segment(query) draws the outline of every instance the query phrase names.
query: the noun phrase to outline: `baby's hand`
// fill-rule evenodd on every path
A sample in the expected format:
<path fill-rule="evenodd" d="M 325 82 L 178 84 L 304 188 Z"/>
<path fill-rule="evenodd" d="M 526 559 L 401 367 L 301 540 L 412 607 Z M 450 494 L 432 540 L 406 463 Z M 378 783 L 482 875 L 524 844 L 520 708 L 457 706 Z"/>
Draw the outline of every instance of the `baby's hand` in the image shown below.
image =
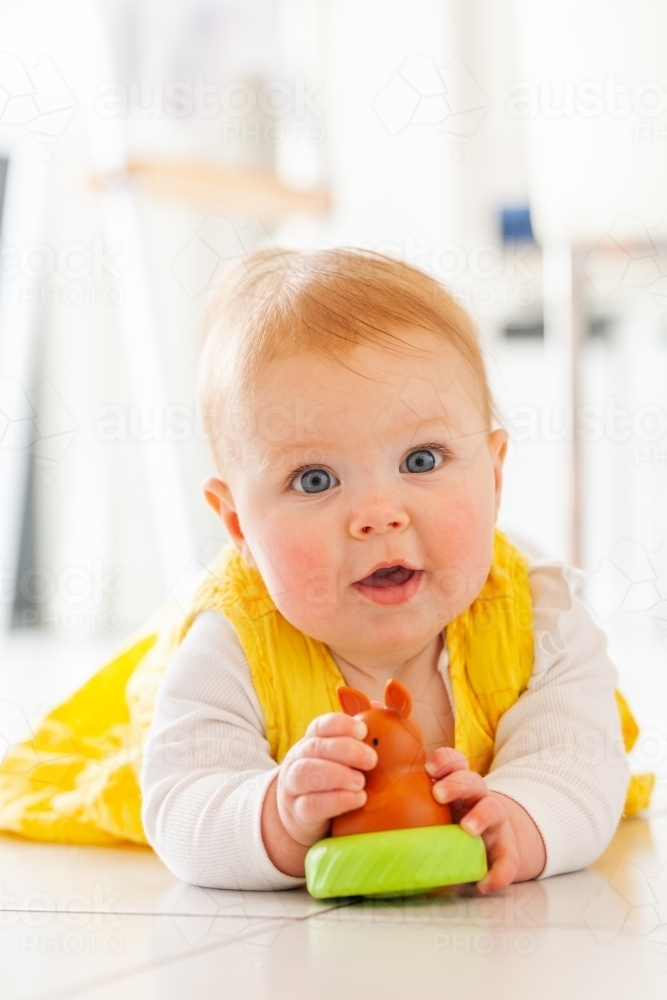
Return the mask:
<path fill-rule="evenodd" d="M 290 836 L 299 843 L 309 847 L 327 833 L 332 818 L 365 805 L 367 796 L 363 771 L 372 769 L 377 764 L 377 752 L 362 742 L 367 733 L 366 724 L 344 713 L 336 712 L 317 717 L 310 723 L 304 737 L 289 750 L 280 767 L 277 786 L 277 807 L 281 822 Z"/>
<path fill-rule="evenodd" d="M 426 764 L 426 770 L 435 781 L 432 792 L 437 801 L 450 804 L 455 822 L 459 822 L 462 829 L 473 835 L 481 835 L 485 843 L 489 865 L 488 874 L 476 886 L 483 893 L 494 892 L 512 883 L 519 869 L 519 854 L 515 834 L 502 798 L 494 795 L 488 788 L 483 778 L 468 769 L 468 761 L 462 753 L 451 748 L 444 747 L 437 750 Z"/>

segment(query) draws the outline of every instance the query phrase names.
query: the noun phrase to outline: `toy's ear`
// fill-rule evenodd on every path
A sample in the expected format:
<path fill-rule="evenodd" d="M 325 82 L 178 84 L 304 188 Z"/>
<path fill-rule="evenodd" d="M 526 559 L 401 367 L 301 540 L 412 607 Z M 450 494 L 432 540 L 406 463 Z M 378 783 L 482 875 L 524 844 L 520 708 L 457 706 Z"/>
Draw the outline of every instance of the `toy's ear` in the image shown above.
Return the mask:
<path fill-rule="evenodd" d="M 352 716 L 367 710 L 371 708 L 371 703 L 368 697 L 362 692 L 353 688 L 341 685 L 337 689 L 337 694 L 342 708 L 345 713 Z"/>
<path fill-rule="evenodd" d="M 394 679 L 390 679 L 385 686 L 384 697 L 386 707 L 398 713 L 399 717 L 406 718 L 410 715 L 412 708 L 412 700 L 409 691 L 398 681 Z"/>

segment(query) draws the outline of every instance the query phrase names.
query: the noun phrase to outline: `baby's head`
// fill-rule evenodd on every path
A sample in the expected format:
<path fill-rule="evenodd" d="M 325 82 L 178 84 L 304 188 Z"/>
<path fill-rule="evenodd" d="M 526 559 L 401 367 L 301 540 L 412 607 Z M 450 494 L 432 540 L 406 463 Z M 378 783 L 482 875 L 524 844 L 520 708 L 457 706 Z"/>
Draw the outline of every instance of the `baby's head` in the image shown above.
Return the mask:
<path fill-rule="evenodd" d="M 507 434 L 492 427 L 493 407 L 478 339 L 472 321 L 436 281 L 410 266 L 376 254 L 343 250 L 303 252 L 268 250 L 245 259 L 226 291 L 217 293 L 208 309 L 198 388 L 203 420 L 220 475 L 204 481 L 204 493 L 246 560 L 260 572 L 280 612 L 296 627 L 350 661 L 381 664 L 384 658 L 416 654 L 476 598 L 489 572 Z"/>

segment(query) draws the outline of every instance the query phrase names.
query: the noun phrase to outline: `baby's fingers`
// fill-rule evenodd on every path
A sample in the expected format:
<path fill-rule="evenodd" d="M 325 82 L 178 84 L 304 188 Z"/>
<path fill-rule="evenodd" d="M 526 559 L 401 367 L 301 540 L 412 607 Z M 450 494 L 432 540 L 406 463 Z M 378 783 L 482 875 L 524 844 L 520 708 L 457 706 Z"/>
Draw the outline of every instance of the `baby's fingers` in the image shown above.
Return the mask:
<path fill-rule="evenodd" d="M 477 884 L 477 889 L 484 894 L 499 891 L 512 883 L 518 871 L 520 859 L 515 837 L 509 821 L 498 827 L 491 827 L 483 834 L 489 862 L 489 870 L 486 876 Z"/>
<path fill-rule="evenodd" d="M 505 807 L 499 800 L 487 794 L 484 798 L 480 799 L 466 814 L 460 821 L 461 828 L 472 835 L 482 834 L 492 826 L 505 823 L 508 819 Z"/>
<path fill-rule="evenodd" d="M 363 740 L 367 734 L 367 727 L 364 722 L 342 712 L 332 712 L 317 717 L 308 725 L 305 735 L 307 737 L 329 737 L 348 736 Z"/>
<path fill-rule="evenodd" d="M 457 770 L 436 782 L 433 786 L 433 795 L 439 803 L 446 803 L 460 800 L 463 805 L 472 805 L 479 800 L 488 795 L 488 789 L 482 777 L 478 773 L 465 770 Z"/>
<path fill-rule="evenodd" d="M 290 766 L 299 759 L 328 760 L 335 761 L 353 768 L 365 770 L 370 770 L 377 765 L 377 752 L 363 741 L 344 736 L 334 737 L 317 737 L 305 737 L 294 746 L 290 752 L 288 762 Z"/>
<path fill-rule="evenodd" d="M 458 770 L 466 770 L 469 768 L 468 761 L 464 754 L 454 748 L 448 747 L 442 747 L 435 751 L 425 766 L 427 772 L 433 779 L 440 779 L 448 774 Z"/>
<path fill-rule="evenodd" d="M 293 814 L 296 821 L 304 827 L 311 827 L 327 821 L 341 814 L 362 807 L 365 803 L 368 795 L 364 790 L 355 792 L 336 790 L 303 795 L 296 798 L 293 805 Z"/>
<path fill-rule="evenodd" d="M 309 758 L 302 758 L 292 762 L 283 774 L 283 788 L 287 794 L 295 797 L 317 792 L 336 790 L 359 792 L 364 788 L 365 778 L 362 772 L 335 761 Z"/>

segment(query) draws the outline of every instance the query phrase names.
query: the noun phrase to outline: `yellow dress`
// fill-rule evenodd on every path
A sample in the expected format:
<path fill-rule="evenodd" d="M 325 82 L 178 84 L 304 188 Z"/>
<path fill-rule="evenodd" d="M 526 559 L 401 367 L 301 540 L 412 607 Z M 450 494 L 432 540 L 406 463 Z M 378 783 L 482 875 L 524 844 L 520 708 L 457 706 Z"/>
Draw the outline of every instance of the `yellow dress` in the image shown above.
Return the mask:
<path fill-rule="evenodd" d="M 147 843 L 141 820 L 140 767 L 160 678 L 198 613 L 209 608 L 224 613 L 234 626 L 249 663 L 253 683 L 264 714 L 271 755 L 279 763 L 317 715 L 339 709 L 335 687 L 345 682 L 327 647 L 297 630 L 280 614 L 260 577 L 233 548 L 224 548 L 214 562 L 185 614 L 175 602 L 168 602 L 126 642 L 125 646 L 69 699 L 43 719 L 33 738 L 12 748 L 0 767 L 0 829 L 37 840 L 92 844 Z M 526 559 L 496 530 L 491 572 L 474 603 L 446 627 L 455 720 L 455 746 L 467 756 L 471 769 L 486 775 L 493 758 L 495 735 L 500 718 L 526 690 L 533 667 L 532 609 Z M 630 817 L 648 806 L 654 778 L 652 774 L 632 775 L 623 814 Z M 615 692 L 626 751 L 631 749 L 638 735 L 637 725 L 621 693 Z"/>

